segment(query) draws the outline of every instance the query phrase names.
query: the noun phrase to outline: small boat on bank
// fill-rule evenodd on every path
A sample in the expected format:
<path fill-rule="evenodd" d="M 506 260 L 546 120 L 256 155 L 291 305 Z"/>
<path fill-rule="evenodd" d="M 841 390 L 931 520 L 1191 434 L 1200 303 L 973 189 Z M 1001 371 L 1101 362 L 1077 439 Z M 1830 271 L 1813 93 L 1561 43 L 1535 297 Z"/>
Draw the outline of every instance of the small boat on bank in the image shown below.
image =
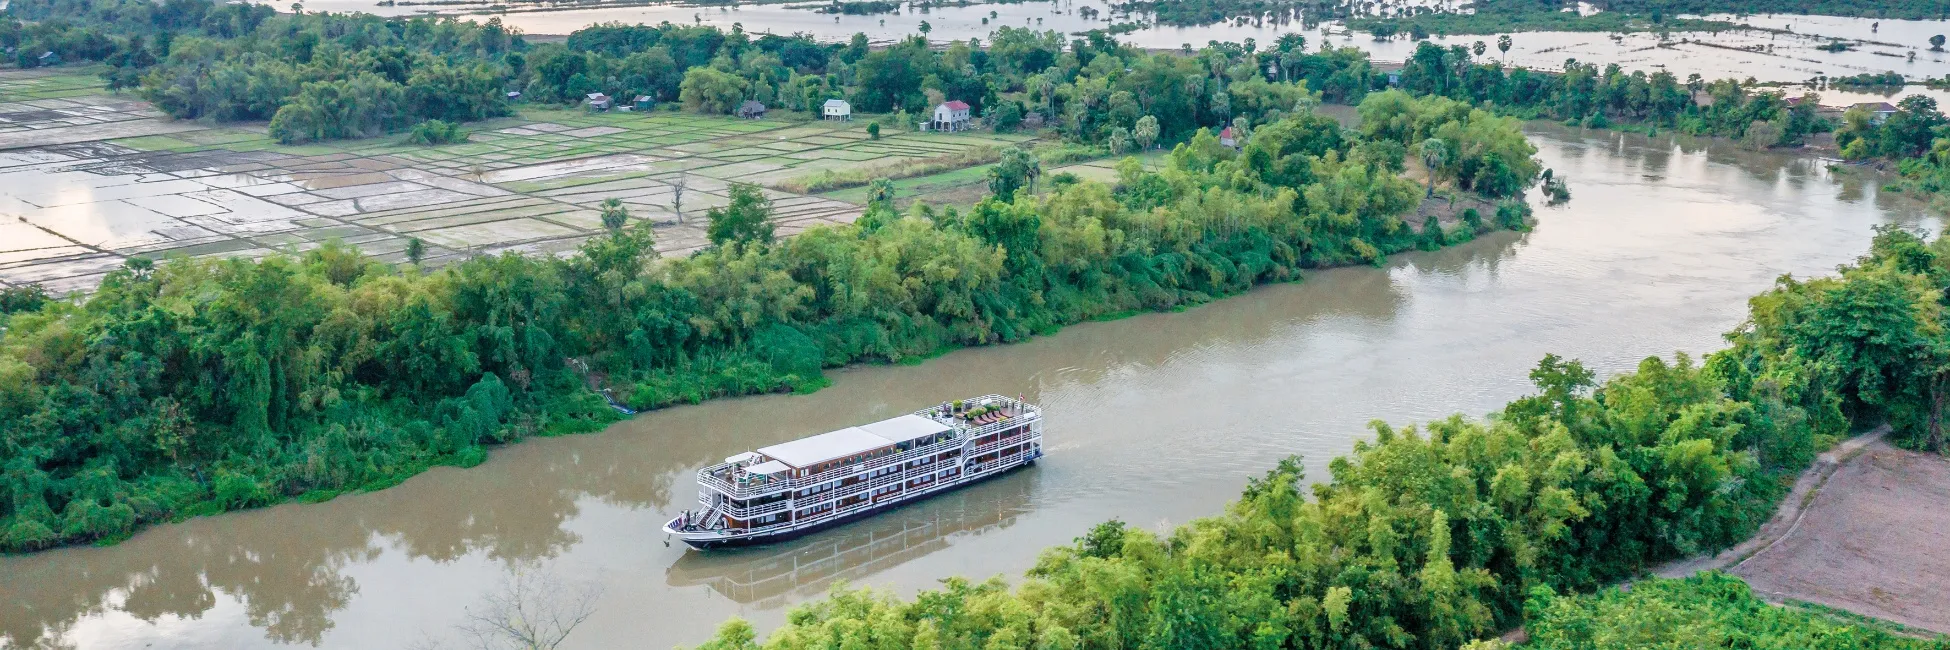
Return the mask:
<path fill-rule="evenodd" d="M 1041 409 L 1018 398 L 990 395 L 941 405 L 883 421 L 845 428 L 740 454 L 698 471 L 699 507 L 670 520 L 663 528 L 671 535 L 699 549 L 783 541 L 927 497 L 1032 463 L 1041 456 Z"/>

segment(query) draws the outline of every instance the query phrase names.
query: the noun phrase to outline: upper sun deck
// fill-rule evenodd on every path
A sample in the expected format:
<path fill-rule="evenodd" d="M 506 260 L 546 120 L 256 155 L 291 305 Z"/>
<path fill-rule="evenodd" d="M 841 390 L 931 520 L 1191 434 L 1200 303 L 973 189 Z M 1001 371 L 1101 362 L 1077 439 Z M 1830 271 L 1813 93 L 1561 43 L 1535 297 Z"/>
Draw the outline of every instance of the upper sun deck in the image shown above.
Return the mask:
<path fill-rule="evenodd" d="M 959 447 L 963 441 L 1035 421 L 1042 415 L 1039 408 L 1022 400 L 998 395 L 988 395 L 968 400 L 946 403 L 887 420 L 833 431 L 756 450 L 727 458 L 726 462 L 701 469 L 697 474 L 700 483 L 737 498 L 765 495 L 827 482 L 869 469 Z"/>

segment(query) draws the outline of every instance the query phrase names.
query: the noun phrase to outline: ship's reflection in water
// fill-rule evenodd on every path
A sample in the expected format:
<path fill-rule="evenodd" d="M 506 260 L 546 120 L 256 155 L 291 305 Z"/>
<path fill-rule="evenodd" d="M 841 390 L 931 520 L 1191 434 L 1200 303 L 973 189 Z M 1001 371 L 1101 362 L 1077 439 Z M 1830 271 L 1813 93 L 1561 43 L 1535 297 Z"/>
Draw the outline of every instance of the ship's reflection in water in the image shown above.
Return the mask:
<path fill-rule="evenodd" d="M 667 583 L 674 587 L 707 586 L 734 602 L 766 609 L 782 607 L 825 591 L 837 581 L 857 582 L 904 563 L 949 547 L 956 536 L 985 534 L 1012 526 L 1018 517 L 1030 511 L 1041 469 L 1030 466 L 865 519 L 781 544 L 746 548 L 688 552 L 667 570 Z"/>

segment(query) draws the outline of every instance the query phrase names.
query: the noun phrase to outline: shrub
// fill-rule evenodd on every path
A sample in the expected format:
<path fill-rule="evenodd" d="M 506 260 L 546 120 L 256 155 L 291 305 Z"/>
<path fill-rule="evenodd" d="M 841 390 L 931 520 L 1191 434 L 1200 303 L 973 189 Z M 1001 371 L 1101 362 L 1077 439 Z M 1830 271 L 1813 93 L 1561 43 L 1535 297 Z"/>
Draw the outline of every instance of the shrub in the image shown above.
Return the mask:
<path fill-rule="evenodd" d="M 468 140 L 469 134 L 456 123 L 451 123 L 436 119 L 425 121 L 415 125 L 409 132 L 407 138 L 407 143 L 425 146 L 431 146 L 464 142 Z"/>

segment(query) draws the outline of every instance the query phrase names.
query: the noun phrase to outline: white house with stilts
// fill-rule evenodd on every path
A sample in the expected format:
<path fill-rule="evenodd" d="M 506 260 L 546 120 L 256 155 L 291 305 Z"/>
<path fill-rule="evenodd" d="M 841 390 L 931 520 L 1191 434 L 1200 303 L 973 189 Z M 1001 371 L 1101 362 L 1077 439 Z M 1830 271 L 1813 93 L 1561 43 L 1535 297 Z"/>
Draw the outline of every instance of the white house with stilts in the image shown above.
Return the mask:
<path fill-rule="evenodd" d="M 827 99 L 822 106 L 823 119 L 830 121 L 850 121 L 851 109 L 850 105 L 845 99 Z"/>
<path fill-rule="evenodd" d="M 954 132 L 968 129 L 972 127 L 971 107 L 967 103 L 957 100 L 942 103 L 935 108 L 932 118 L 929 123 L 929 130 Z"/>

